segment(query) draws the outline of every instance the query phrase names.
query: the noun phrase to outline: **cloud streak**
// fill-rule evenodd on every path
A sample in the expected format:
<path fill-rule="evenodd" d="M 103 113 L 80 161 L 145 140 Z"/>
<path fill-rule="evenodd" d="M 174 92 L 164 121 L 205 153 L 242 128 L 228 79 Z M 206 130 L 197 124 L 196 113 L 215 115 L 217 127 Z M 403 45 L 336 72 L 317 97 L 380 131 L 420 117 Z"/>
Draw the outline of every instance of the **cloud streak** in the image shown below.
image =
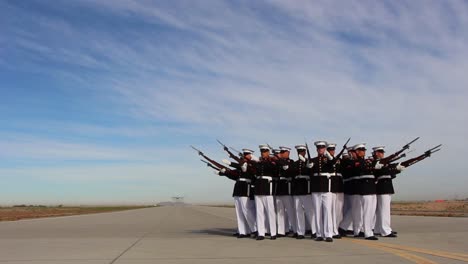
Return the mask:
<path fill-rule="evenodd" d="M 201 145 L 215 154 L 215 138 L 221 137 L 238 148 L 263 143 L 295 145 L 302 142 L 303 138 L 332 140 L 339 143 L 351 135 L 354 141 L 364 141 L 370 144 L 386 144 L 392 149 L 419 135 L 425 140 L 417 147 L 420 152 L 433 144 L 444 143 L 444 150 L 432 160 L 410 170 L 413 175 L 429 175 L 427 190 L 437 191 L 439 173 L 449 174 L 453 182 L 467 183 L 461 166 L 446 168 L 442 165 L 457 159 L 458 153 L 467 147 L 463 137 L 468 133 L 467 100 L 468 40 L 468 5 L 462 1 L 363 2 L 321 1 L 272 1 L 231 3 L 222 1 L 203 2 L 81 1 L 72 3 L 62 2 L 41 12 L 10 2 L 0 4 L 4 13 L 16 14 L 2 19 L 7 26 L 4 33 L 1 66 L 12 71 L 39 72 L 51 78 L 73 83 L 73 93 L 90 92 L 102 105 L 107 116 L 116 118 L 122 125 L 94 126 L 83 120 L 57 128 L 56 132 L 70 133 L 81 140 L 36 139 L 37 135 L 23 143 L 4 141 L 0 143 L 17 158 L 31 156 L 38 159 L 41 154 L 52 160 L 60 157 L 114 160 L 137 162 L 157 155 L 150 149 L 160 149 L 179 162 L 197 165 L 185 149 L 191 143 Z M 402 187 L 402 197 L 430 197 L 424 193 L 411 194 L 412 190 Z M 93 142 L 83 142 L 82 134 L 90 134 Z M 95 139 L 107 135 L 113 140 L 105 142 Z M 130 138 L 138 140 L 139 144 L 128 147 Z M 450 191 L 468 194 L 454 185 Z M 208 183 L 214 190 L 224 183 Z M 80 10 L 82 16 L 77 15 L 70 10 Z M 418 185 L 414 181 L 403 179 L 407 183 Z M 130 121 L 135 129 L 127 128 Z"/>

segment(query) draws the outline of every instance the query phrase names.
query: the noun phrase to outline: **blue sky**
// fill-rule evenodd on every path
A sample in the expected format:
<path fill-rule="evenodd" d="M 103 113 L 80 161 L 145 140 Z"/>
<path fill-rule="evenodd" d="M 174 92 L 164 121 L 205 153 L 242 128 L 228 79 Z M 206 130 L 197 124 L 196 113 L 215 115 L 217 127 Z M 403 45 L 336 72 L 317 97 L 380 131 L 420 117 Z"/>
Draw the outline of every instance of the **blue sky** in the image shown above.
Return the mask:
<path fill-rule="evenodd" d="M 350 136 L 354 143 L 367 142 L 369 146 L 385 144 L 390 152 L 418 135 L 422 138 L 414 146 L 417 153 L 439 143 L 444 143 L 444 149 L 432 158 L 406 170 L 396 181 L 396 200 L 468 198 L 467 166 L 461 161 L 468 146 L 465 139 L 468 132 L 468 89 L 468 4 L 462 1 L 139 1 L 0 1 L 0 174 L 3 178 L 0 204 L 39 203 L 57 204 L 148 203 L 167 200 L 174 195 L 185 195 L 190 202 L 229 202 L 233 183 L 212 174 L 188 146 L 194 144 L 219 161 L 224 155 L 215 138 L 237 148 L 255 148 L 262 143 L 293 146 L 308 140 L 324 139 L 341 144 Z"/>

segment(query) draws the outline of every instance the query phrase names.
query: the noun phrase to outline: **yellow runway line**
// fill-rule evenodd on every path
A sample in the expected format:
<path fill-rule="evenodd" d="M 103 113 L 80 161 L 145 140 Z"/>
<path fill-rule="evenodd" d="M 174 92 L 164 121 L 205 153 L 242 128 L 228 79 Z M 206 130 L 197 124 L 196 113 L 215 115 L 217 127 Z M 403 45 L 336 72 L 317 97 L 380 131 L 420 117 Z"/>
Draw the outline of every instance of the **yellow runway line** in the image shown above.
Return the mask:
<path fill-rule="evenodd" d="M 358 240 L 352 240 L 353 243 L 361 244 L 370 247 L 378 249 L 395 255 L 415 263 L 418 264 L 437 264 L 437 262 L 435 262 L 426 258 L 406 252 L 406 251 L 383 246 L 376 243 L 366 241 Z"/>
<path fill-rule="evenodd" d="M 468 262 L 468 254 L 459 253 L 442 251 L 438 250 L 431 250 L 413 247 L 393 244 L 387 243 L 382 243 L 378 242 L 378 244 L 387 247 L 392 248 L 409 251 L 426 254 L 446 258 Z"/>

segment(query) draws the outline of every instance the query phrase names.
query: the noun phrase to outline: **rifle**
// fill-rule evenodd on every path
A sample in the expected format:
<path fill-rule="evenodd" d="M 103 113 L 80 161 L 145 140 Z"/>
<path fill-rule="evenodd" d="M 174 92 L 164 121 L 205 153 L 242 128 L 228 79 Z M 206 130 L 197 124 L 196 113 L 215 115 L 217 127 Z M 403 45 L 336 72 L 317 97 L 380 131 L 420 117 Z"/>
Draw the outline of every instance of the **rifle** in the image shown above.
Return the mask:
<path fill-rule="evenodd" d="M 305 143 L 308 159 L 310 162 L 311 158 L 310 152 L 307 141 L 304 137 L 305 141 Z"/>
<path fill-rule="evenodd" d="M 240 162 L 240 158 L 233 154 L 226 145 L 225 145 L 217 139 L 217 142 L 221 145 L 222 145 L 224 150 L 228 153 L 230 158 L 234 159 L 235 161 L 239 163 Z M 239 156 L 241 156 L 240 153 L 239 151 Z"/>
<path fill-rule="evenodd" d="M 204 160 L 200 159 L 202 162 L 206 163 L 207 166 L 212 168 L 218 171 L 220 171 L 220 169 L 214 166 L 208 162 Z"/>
<path fill-rule="evenodd" d="M 342 150 L 340 151 L 338 155 L 334 158 L 334 160 L 338 160 L 342 155 L 346 149 L 347 148 L 347 144 L 348 144 L 351 138 L 351 137 L 349 138 L 348 139 L 343 146 Z"/>
<path fill-rule="evenodd" d="M 413 150 L 410 151 L 406 153 L 404 153 L 400 155 L 399 156 L 394 158 L 388 162 L 389 163 L 387 164 L 392 163 L 405 157 L 409 154 L 415 151 Z"/>
<path fill-rule="evenodd" d="M 198 152 L 199 155 L 203 157 L 215 166 L 219 168 L 220 169 L 224 168 L 224 169 L 228 170 L 228 168 L 221 164 L 213 160 L 208 157 L 202 152 L 196 148 L 191 145 L 190 147 L 194 149 L 194 150 Z"/>
<path fill-rule="evenodd" d="M 380 160 L 380 163 L 383 164 L 387 164 L 389 163 L 398 157 L 406 150 L 409 149 L 410 145 L 419 139 L 421 137 L 418 137 L 403 146 L 400 150 Z"/>
<path fill-rule="evenodd" d="M 443 145 L 441 144 L 440 144 L 426 151 L 421 155 L 417 157 L 410 159 L 400 163 L 402 166 L 407 167 L 412 165 L 425 159 L 426 158 L 430 157 L 432 154 L 437 152 L 441 150 L 440 147 Z"/>

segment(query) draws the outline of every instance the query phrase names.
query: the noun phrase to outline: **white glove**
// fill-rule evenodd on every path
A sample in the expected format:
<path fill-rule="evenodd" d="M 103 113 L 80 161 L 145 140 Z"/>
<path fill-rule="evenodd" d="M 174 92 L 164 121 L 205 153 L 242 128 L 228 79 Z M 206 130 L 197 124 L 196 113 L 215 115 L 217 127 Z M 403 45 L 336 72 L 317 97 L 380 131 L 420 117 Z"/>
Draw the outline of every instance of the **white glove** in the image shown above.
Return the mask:
<path fill-rule="evenodd" d="M 220 169 L 221 174 L 222 173 L 225 173 L 227 171 L 225 170 L 227 169 L 224 168 Z"/>
<path fill-rule="evenodd" d="M 324 154 L 327 159 L 329 160 L 333 160 L 333 156 L 326 150 Z"/>
<path fill-rule="evenodd" d="M 313 162 L 308 162 L 310 163 L 307 163 L 306 167 L 310 169 L 311 168 L 315 165 L 314 164 Z"/>
<path fill-rule="evenodd" d="M 289 167 L 289 165 L 286 165 L 282 166 L 283 170 L 287 170 Z"/>
<path fill-rule="evenodd" d="M 213 171 L 214 174 L 219 176 L 219 171 Z"/>
<path fill-rule="evenodd" d="M 302 160 L 300 161 L 304 162 L 307 160 L 301 155 L 298 156 L 299 160 Z"/>
<path fill-rule="evenodd" d="M 227 165 L 231 165 L 231 161 L 227 160 L 228 159 L 223 159 L 222 162 Z"/>
<path fill-rule="evenodd" d="M 259 160 L 259 158 L 253 155 L 251 155 L 251 160 L 255 162 L 258 162 Z"/>
<path fill-rule="evenodd" d="M 402 171 L 407 167 L 401 165 L 401 163 L 399 163 L 396 167 L 397 170 L 401 172 Z"/>
<path fill-rule="evenodd" d="M 378 161 L 375 165 L 375 167 L 374 168 L 378 170 L 383 168 L 385 166 L 379 162 L 381 161 Z"/>
<path fill-rule="evenodd" d="M 247 170 L 247 166 L 249 165 L 245 162 L 241 167 L 242 172 L 246 172 Z"/>

